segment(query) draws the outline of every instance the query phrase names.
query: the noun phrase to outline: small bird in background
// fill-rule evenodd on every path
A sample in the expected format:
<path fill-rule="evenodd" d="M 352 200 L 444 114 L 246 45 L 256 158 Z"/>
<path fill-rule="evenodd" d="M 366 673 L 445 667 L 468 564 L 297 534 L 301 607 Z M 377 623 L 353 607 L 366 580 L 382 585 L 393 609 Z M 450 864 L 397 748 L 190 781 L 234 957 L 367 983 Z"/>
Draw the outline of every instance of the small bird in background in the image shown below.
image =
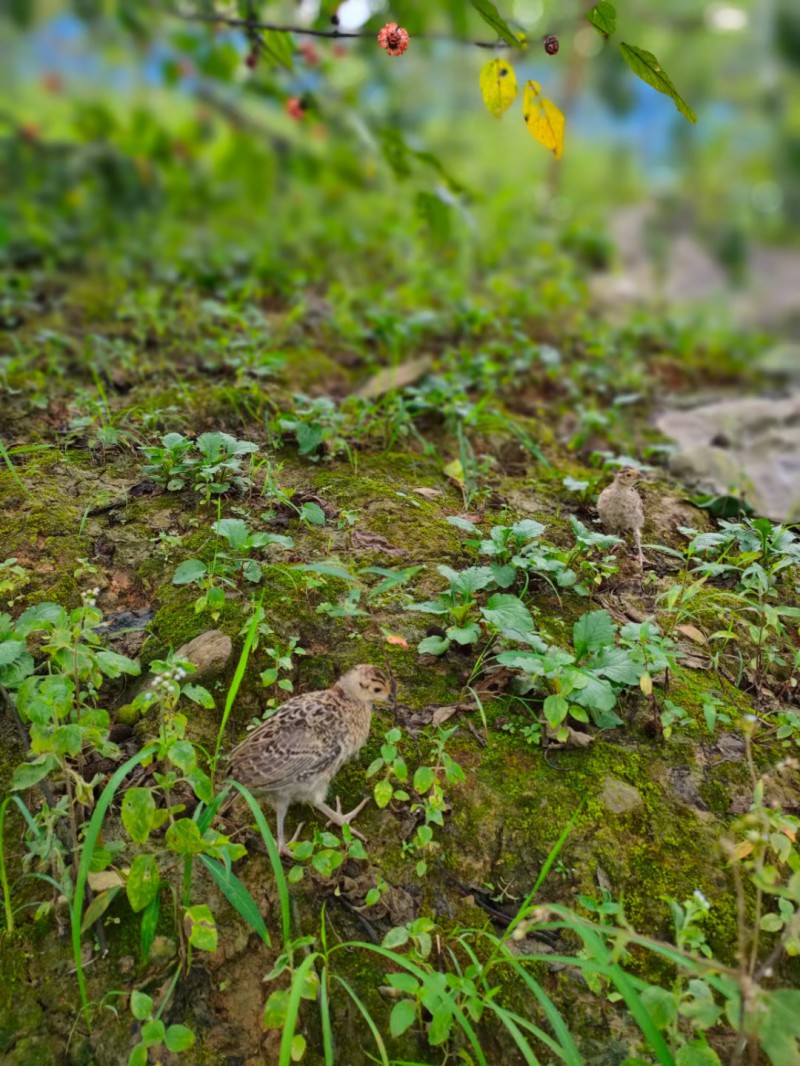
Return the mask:
<path fill-rule="evenodd" d="M 368 796 L 351 812 L 343 815 L 338 798 L 336 811 L 325 803 L 331 781 L 344 763 L 359 752 L 369 736 L 373 705 L 391 699 L 391 686 L 384 673 L 372 665 L 359 665 L 347 672 L 329 689 L 292 697 L 231 752 L 229 776 L 246 787 L 257 797 L 265 797 L 274 808 L 277 818 L 277 842 L 281 854 L 289 856 L 284 833 L 284 819 L 289 806 L 294 803 L 309 802 L 337 826 L 350 824 L 368 801 Z"/>
<path fill-rule="evenodd" d="M 641 545 L 641 532 L 645 521 L 643 502 L 636 488 L 636 483 L 642 479 L 641 471 L 631 467 L 626 467 L 619 470 L 611 484 L 602 491 L 596 503 L 601 525 L 610 532 L 621 536 L 632 531 L 639 564 L 642 568 L 645 562 Z"/>

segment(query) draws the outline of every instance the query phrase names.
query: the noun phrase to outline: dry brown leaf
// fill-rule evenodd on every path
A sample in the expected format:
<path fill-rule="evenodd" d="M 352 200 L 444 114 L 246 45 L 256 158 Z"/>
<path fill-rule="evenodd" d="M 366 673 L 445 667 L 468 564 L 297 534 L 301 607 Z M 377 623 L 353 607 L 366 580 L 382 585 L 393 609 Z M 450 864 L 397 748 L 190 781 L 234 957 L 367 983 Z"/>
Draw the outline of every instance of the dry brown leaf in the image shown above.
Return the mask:
<path fill-rule="evenodd" d="M 705 635 L 696 627 L 690 624 L 682 625 L 676 627 L 679 632 L 690 640 L 697 644 L 706 645 L 708 641 Z"/>
<path fill-rule="evenodd" d="M 393 367 L 384 368 L 371 377 L 354 395 L 369 399 L 377 398 L 392 390 L 405 387 L 414 383 L 426 374 L 433 364 L 433 355 L 425 355 Z"/>
<path fill-rule="evenodd" d="M 403 636 L 394 633 L 386 632 L 384 635 L 387 644 L 398 646 L 404 648 L 409 648 L 408 641 Z"/>
<path fill-rule="evenodd" d="M 393 556 L 404 556 L 407 554 L 405 550 L 391 545 L 382 535 L 366 530 L 361 530 L 355 529 L 352 534 L 352 543 L 354 548 L 359 548 L 369 550 L 378 551 L 386 555 Z"/>
<path fill-rule="evenodd" d="M 441 490 L 430 487 L 421 487 L 412 490 L 417 494 L 427 499 L 434 499 L 442 496 Z"/>
<path fill-rule="evenodd" d="M 431 721 L 433 726 L 438 726 L 442 724 L 455 714 L 458 710 L 462 709 L 462 705 L 450 705 L 436 708 L 433 713 Z"/>
<path fill-rule="evenodd" d="M 99 894 L 110 889 L 124 886 L 124 879 L 115 870 L 106 870 L 98 872 L 89 872 L 87 878 L 89 886 L 94 893 Z"/>

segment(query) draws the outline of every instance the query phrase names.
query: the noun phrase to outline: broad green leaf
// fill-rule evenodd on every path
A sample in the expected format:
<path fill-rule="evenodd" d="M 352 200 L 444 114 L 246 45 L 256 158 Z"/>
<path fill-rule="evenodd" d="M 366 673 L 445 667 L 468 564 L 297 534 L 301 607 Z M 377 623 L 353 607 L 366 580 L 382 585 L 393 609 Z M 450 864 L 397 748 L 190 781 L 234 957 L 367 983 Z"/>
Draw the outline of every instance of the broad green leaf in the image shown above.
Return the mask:
<path fill-rule="evenodd" d="M 153 1000 L 148 994 L 135 990 L 131 994 L 130 1004 L 131 1012 L 136 1020 L 143 1021 L 149 1017 L 152 1013 L 154 1005 Z"/>
<path fill-rule="evenodd" d="M 343 863 L 343 855 L 339 852 L 327 848 L 313 854 L 311 861 L 312 867 L 324 877 L 328 878 L 332 876 L 335 871 Z"/>
<path fill-rule="evenodd" d="M 374 790 L 374 796 L 377 806 L 382 809 L 386 807 L 391 800 L 393 793 L 393 789 L 392 785 L 389 781 L 384 779 L 376 783 Z"/>
<path fill-rule="evenodd" d="M 602 679 L 587 671 L 580 673 L 580 679 L 584 684 L 573 692 L 571 696 L 572 701 L 588 709 L 592 714 L 594 723 L 599 725 L 600 723 L 597 717 L 598 712 L 612 712 L 617 700 L 614 690 L 608 681 Z M 613 725 L 621 724 L 621 720 L 615 715 L 611 715 L 611 719 L 605 716 L 602 720 L 606 723 L 613 721 Z M 611 724 L 604 724 L 601 728 L 611 728 Z"/>
<path fill-rule="evenodd" d="M 422 640 L 417 647 L 420 654 L 427 654 L 438 655 L 442 654 L 449 648 L 451 643 L 449 639 L 437 636 L 430 636 Z"/>
<path fill-rule="evenodd" d="M 220 536 L 227 540 L 230 546 L 235 549 L 241 548 L 246 544 L 249 534 L 249 530 L 247 525 L 242 519 L 230 518 L 222 519 L 215 523 L 213 527 L 215 532 Z"/>
<path fill-rule="evenodd" d="M 117 678 L 123 673 L 135 676 L 140 674 L 140 667 L 138 663 L 123 655 L 107 650 L 101 650 L 96 653 L 95 658 L 101 670 L 105 676 L 113 679 Z"/>
<path fill-rule="evenodd" d="M 773 991 L 762 990 L 745 1020 L 745 1026 L 748 1031 L 755 1030 L 761 1045 L 773 1066 L 795 1066 L 800 1060 L 800 991 L 793 989 L 780 989 Z"/>
<path fill-rule="evenodd" d="M 303 456 L 315 453 L 324 439 L 324 432 L 321 426 L 314 424 L 298 423 L 295 430 L 295 434 L 298 446 L 298 455 Z"/>
<path fill-rule="evenodd" d="M 172 583 L 175 585 L 182 585 L 191 583 L 200 579 L 206 574 L 207 568 L 205 563 L 198 559 L 189 559 L 178 566 L 173 576 Z"/>
<path fill-rule="evenodd" d="M 128 788 L 123 798 L 121 808 L 121 817 L 126 829 L 135 842 L 141 844 L 145 843 L 154 825 L 156 805 L 150 788 Z"/>
<path fill-rule="evenodd" d="M 14 768 L 11 788 L 17 792 L 32 787 L 40 781 L 53 769 L 58 765 L 56 759 L 50 755 L 34 762 L 21 764 Z"/>
<path fill-rule="evenodd" d="M 215 705 L 215 700 L 209 691 L 203 686 L 191 682 L 184 685 L 182 689 L 182 695 L 199 705 L 208 709 L 214 709 Z"/>
<path fill-rule="evenodd" d="M 676 1066 L 721 1066 L 719 1057 L 708 1045 L 705 1040 L 694 1040 L 679 1050 L 675 1058 Z"/>
<path fill-rule="evenodd" d="M 415 203 L 417 214 L 427 226 L 431 237 L 437 245 L 443 245 L 447 243 L 451 234 L 451 228 L 452 212 L 450 206 L 437 194 L 421 191 L 416 196 Z"/>
<path fill-rule="evenodd" d="M 655 56 L 649 52 L 623 42 L 619 45 L 624 59 L 637 76 L 659 92 L 672 98 L 678 111 L 686 117 L 691 123 L 696 123 L 697 119 L 696 114 L 683 99 Z"/>
<path fill-rule="evenodd" d="M 483 618 L 497 628 L 506 637 L 513 640 L 519 635 L 532 635 L 535 630 L 535 625 L 529 610 L 517 596 L 510 594 L 495 594 L 489 598 L 486 605 L 481 611 Z"/>
<path fill-rule="evenodd" d="M 197 759 L 194 747 L 189 741 L 176 741 L 170 747 L 167 753 L 169 760 L 185 774 L 189 773 L 196 767 Z"/>
<path fill-rule="evenodd" d="M 282 1029 L 285 1022 L 290 991 L 287 989 L 273 991 L 268 998 L 264 1008 L 262 1023 L 263 1029 Z"/>
<path fill-rule="evenodd" d="M 494 58 L 484 65 L 480 73 L 480 89 L 485 104 L 490 113 L 499 119 L 513 103 L 516 97 L 518 89 L 514 68 L 504 59 Z M 447 519 L 454 523 L 454 519 Z"/>
<path fill-rule="evenodd" d="M 189 943 L 201 950 L 212 952 L 216 951 L 218 938 L 217 929 L 212 912 L 207 905 L 203 904 L 187 908 L 184 917 L 184 924 L 188 937 Z"/>
<path fill-rule="evenodd" d="M 173 1053 L 178 1053 L 189 1049 L 195 1044 L 195 1035 L 191 1029 L 184 1025 L 180 1024 L 174 1024 L 169 1026 L 166 1030 L 164 1038 L 164 1043 L 168 1050 Z"/>
<path fill-rule="evenodd" d="M 651 986 L 643 990 L 640 997 L 651 1018 L 658 1029 L 664 1030 L 676 1019 L 678 1011 L 674 995 L 666 989 L 656 986 Z"/>
<path fill-rule="evenodd" d="M 53 603 L 41 603 L 25 610 L 18 619 L 15 627 L 18 635 L 25 636 L 31 632 L 59 624 L 63 625 L 66 621 L 66 613 L 63 607 Z"/>
<path fill-rule="evenodd" d="M 573 637 L 576 659 L 581 661 L 588 653 L 615 646 L 615 627 L 610 615 L 605 609 L 584 614 L 575 624 L 573 628 Z"/>
<path fill-rule="evenodd" d="M 541 95 L 541 88 L 538 82 L 531 80 L 526 83 L 523 99 L 523 114 L 525 122 L 532 136 L 547 149 L 553 152 L 556 159 L 561 158 L 564 143 L 565 121 L 564 115 L 556 105 Z"/>
<path fill-rule="evenodd" d="M 562 695 L 551 695 L 544 701 L 543 710 L 546 718 L 549 724 L 552 728 L 557 728 L 566 717 L 568 712 L 569 706 L 568 702 Z"/>
<path fill-rule="evenodd" d="M 514 47 L 522 47 L 519 39 L 500 15 L 494 3 L 489 0 L 470 0 L 472 5 L 481 17 L 501 38 Z"/>
<path fill-rule="evenodd" d="M 449 627 L 446 631 L 447 638 L 461 645 L 467 645 L 476 643 L 480 635 L 480 628 L 476 622 L 470 622 L 461 627 L 453 626 Z"/>
<path fill-rule="evenodd" d="M 397 1038 L 407 1031 L 416 1021 L 416 1004 L 410 1000 L 399 1000 L 392 1009 L 389 1022 L 390 1032 L 393 1037 Z"/>
<path fill-rule="evenodd" d="M 27 646 L 25 641 L 11 640 L 5 640 L 0 643 L 0 666 L 4 666 L 13 662 L 21 657 L 27 650 Z"/>
<path fill-rule="evenodd" d="M 136 913 L 148 907 L 158 893 L 160 882 L 160 875 L 157 863 L 153 855 L 149 854 L 138 854 L 131 865 L 126 884 L 126 893 L 132 909 Z"/>
<path fill-rule="evenodd" d="M 189 818 L 180 818 L 167 829 L 165 836 L 165 841 L 169 849 L 183 855 L 191 855 L 203 853 L 205 845 L 196 822 Z"/>
<path fill-rule="evenodd" d="M 165 1035 L 165 1024 L 159 1019 L 152 1019 L 145 1022 L 140 1032 L 141 1041 L 147 1046 L 157 1046 L 163 1043 Z"/>
<path fill-rule="evenodd" d="M 16 689 L 28 677 L 32 674 L 35 667 L 35 662 L 29 652 L 25 651 L 13 661 L 0 668 L 0 684 L 7 689 Z"/>
<path fill-rule="evenodd" d="M 435 768 L 428 766 L 420 766 L 414 774 L 413 783 L 414 790 L 419 794 L 423 794 L 431 788 L 436 778 Z"/>
<path fill-rule="evenodd" d="M 134 1046 L 128 1059 L 127 1066 L 148 1066 L 149 1056 L 148 1049 L 144 1043 L 139 1043 Z"/>
<path fill-rule="evenodd" d="M 606 0 L 601 0 L 588 13 L 587 18 L 603 35 L 608 36 L 614 33 L 616 29 L 617 12 L 613 4 Z"/>
<path fill-rule="evenodd" d="M 324 526 L 326 521 L 325 514 L 321 507 L 315 503 L 311 501 L 302 504 L 300 511 L 300 518 L 312 525 L 319 526 Z"/>
<path fill-rule="evenodd" d="M 382 942 L 383 947 L 391 950 L 403 946 L 408 942 L 410 935 L 408 929 L 402 925 L 391 929 L 385 936 Z"/>
<path fill-rule="evenodd" d="M 261 32 L 261 42 L 267 56 L 275 63 L 289 70 L 293 70 L 294 62 L 294 42 L 291 34 L 282 31 L 266 30 Z"/>

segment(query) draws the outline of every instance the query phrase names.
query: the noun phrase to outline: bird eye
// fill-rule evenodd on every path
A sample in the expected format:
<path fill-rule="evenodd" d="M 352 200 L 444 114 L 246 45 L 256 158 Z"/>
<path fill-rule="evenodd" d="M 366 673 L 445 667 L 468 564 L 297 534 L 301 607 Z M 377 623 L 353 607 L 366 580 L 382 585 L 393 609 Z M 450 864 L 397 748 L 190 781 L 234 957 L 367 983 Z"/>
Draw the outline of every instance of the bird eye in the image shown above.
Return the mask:
<path fill-rule="evenodd" d="M 381 687 L 376 685 L 374 688 L 374 692 L 376 693 L 380 693 L 381 691 Z"/>

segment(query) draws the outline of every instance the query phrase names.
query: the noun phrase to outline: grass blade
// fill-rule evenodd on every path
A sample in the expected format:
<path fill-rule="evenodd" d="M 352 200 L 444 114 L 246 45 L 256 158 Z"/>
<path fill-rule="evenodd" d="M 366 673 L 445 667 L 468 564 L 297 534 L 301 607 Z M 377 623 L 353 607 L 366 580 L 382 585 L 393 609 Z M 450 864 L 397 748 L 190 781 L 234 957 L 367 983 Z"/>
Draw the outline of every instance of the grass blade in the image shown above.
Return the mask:
<path fill-rule="evenodd" d="M 241 916 L 261 938 L 266 945 L 271 945 L 270 937 L 262 916 L 256 903 L 249 891 L 233 872 L 225 869 L 221 864 L 205 854 L 200 854 L 200 859 L 227 900 Z"/>
<path fill-rule="evenodd" d="M 390 1066 L 390 1061 L 380 1031 L 377 1026 L 368 1009 L 363 1003 L 355 991 L 345 979 L 335 974 L 335 979 L 347 992 L 366 1021 L 374 1039 L 381 1059 L 382 1066 Z"/>
<path fill-rule="evenodd" d="M 288 886 L 278 848 L 265 817 L 258 803 L 247 788 L 235 781 L 231 781 L 232 785 L 243 795 L 255 818 L 256 823 L 266 847 L 275 878 L 280 901 L 282 932 L 282 941 L 284 950 L 288 950 L 291 937 L 291 909 Z"/>
<path fill-rule="evenodd" d="M 210 773 L 213 781 L 215 777 L 222 743 L 229 717 L 246 669 L 252 647 L 256 637 L 259 623 L 261 619 L 261 605 L 260 600 L 254 611 L 241 653 L 226 698 L 224 710 L 217 737 L 214 754 L 211 761 Z"/>
<path fill-rule="evenodd" d="M 90 819 L 81 851 L 73 898 L 71 902 L 71 927 L 73 956 L 82 1006 L 87 1026 L 91 1029 L 89 1006 L 84 969 L 81 954 L 81 930 L 83 907 L 88 876 L 93 855 L 106 813 L 118 788 L 127 775 L 138 765 L 157 751 L 157 745 L 149 745 L 133 756 L 117 769 L 105 786 L 100 796 Z"/>

